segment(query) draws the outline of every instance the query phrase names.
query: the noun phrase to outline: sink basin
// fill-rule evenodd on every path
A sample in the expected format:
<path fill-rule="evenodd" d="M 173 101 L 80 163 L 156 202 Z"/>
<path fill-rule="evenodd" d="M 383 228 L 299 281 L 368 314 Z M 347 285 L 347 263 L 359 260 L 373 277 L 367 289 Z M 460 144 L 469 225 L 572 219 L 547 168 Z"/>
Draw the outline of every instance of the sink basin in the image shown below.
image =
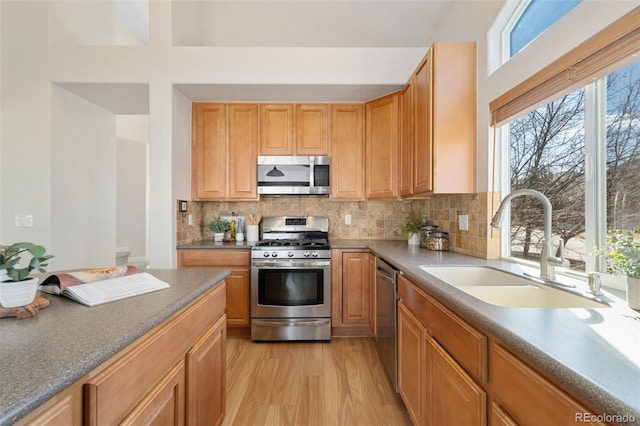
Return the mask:
<path fill-rule="evenodd" d="M 440 267 L 420 266 L 423 270 L 445 282 L 484 302 L 499 306 L 519 308 L 610 308 L 608 304 L 593 299 L 538 283 L 526 278 L 492 268 L 471 266 L 465 267 Z"/>
<path fill-rule="evenodd" d="M 527 286 L 532 285 L 532 281 L 526 278 L 509 273 L 493 268 L 477 266 L 458 266 L 454 267 L 442 266 L 430 267 L 432 266 L 421 266 L 420 268 L 432 275 L 449 284 L 457 287 L 464 286 Z"/>

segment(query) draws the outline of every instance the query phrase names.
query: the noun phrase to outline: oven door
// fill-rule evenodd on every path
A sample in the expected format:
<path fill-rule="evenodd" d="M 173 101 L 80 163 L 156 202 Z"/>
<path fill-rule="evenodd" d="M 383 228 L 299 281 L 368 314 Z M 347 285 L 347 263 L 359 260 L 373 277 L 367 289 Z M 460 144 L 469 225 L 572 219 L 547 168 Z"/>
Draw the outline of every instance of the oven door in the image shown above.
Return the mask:
<path fill-rule="evenodd" d="M 251 271 L 251 318 L 329 318 L 331 302 L 330 290 L 331 284 L 330 273 L 330 259 L 324 260 L 253 260 Z"/>

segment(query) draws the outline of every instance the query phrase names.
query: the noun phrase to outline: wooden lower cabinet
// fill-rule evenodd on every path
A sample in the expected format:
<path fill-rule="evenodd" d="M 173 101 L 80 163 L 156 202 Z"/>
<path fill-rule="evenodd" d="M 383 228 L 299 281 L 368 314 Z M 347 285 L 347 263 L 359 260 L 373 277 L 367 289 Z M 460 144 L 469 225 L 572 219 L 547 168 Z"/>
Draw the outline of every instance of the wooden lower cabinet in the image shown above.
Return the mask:
<path fill-rule="evenodd" d="M 401 301 L 398 305 L 397 331 L 398 347 L 398 389 L 413 423 L 417 425 L 425 424 L 423 402 L 425 398 L 425 387 L 424 383 L 426 379 L 425 356 L 425 329 Z"/>
<path fill-rule="evenodd" d="M 196 343 L 186 355 L 187 375 L 187 396 L 186 417 L 188 425 L 219 425 L 224 420 L 226 395 L 225 389 L 226 375 L 225 365 L 226 349 L 226 327 L 222 318 Z"/>
<path fill-rule="evenodd" d="M 250 325 L 250 250 L 204 249 L 202 250 L 178 250 L 177 258 L 178 268 L 195 267 L 220 267 L 230 269 L 230 275 L 226 278 L 227 288 L 227 306 L 226 311 L 228 327 L 246 328 L 248 332 Z"/>
<path fill-rule="evenodd" d="M 226 338 L 225 302 L 226 288 L 224 281 L 152 330 L 21 420 L 16 425 L 97 425 L 208 425 L 221 424 L 225 414 L 226 364 L 225 344 Z"/>
<path fill-rule="evenodd" d="M 369 251 L 333 249 L 332 254 L 332 278 L 331 282 L 332 300 L 332 335 L 365 335 L 372 336 L 374 332 L 375 300 L 375 289 L 373 283 L 375 258 Z"/>

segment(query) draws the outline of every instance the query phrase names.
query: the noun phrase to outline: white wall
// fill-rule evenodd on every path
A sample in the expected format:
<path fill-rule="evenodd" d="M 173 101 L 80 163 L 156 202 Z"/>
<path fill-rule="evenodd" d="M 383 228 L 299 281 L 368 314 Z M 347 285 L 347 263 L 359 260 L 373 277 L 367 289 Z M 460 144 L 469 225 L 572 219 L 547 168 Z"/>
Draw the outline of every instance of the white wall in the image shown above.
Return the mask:
<path fill-rule="evenodd" d="M 63 269 L 105 267 L 114 265 L 116 246 L 116 228 L 114 219 L 116 215 L 116 128 L 115 115 L 57 86 L 53 86 L 51 105 L 51 220 L 52 224 L 50 250 L 56 257 L 50 262 L 51 269 Z"/>

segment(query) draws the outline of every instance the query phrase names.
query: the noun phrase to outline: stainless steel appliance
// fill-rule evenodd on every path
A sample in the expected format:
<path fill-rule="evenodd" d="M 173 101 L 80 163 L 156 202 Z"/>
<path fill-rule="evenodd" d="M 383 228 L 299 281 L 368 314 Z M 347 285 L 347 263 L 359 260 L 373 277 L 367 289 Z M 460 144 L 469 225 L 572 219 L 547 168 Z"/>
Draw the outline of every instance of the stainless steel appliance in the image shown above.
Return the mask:
<path fill-rule="evenodd" d="M 266 195 L 322 195 L 330 193 L 330 158 L 326 156 L 259 156 L 257 162 L 258 193 Z"/>
<path fill-rule="evenodd" d="M 297 217 L 263 217 L 263 238 L 251 248 L 251 336 L 253 340 L 262 341 L 299 340 L 331 340 L 331 253 L 328 238 L 328 217 Z"/>
<path fill-rule="evenodd" d="M 378 354 L 382 364 L 388 376 L 392 383 L 394 390 L 398 393 L 397 382 L 397 281 L 398 270 L 380 258 L 376 258 L 376 345 Z"/>

